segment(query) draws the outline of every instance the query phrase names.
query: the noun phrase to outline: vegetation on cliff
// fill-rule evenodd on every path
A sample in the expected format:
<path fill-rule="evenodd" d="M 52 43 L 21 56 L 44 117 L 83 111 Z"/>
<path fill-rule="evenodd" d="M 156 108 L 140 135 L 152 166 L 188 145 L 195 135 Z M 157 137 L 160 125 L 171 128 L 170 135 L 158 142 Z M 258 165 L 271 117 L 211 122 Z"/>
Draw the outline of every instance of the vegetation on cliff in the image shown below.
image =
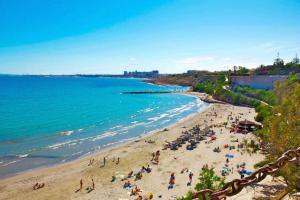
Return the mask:
<path fill-rule="evenodd" d="M 246 96 L 240 93 L 236 93 L 228 89 L 227 89 L 228 84 L 229 84 L 224 75 L 223 77 L 221 77 L 217 80 L 208 80 L 195 84 L 193 88 L 194 91 L 203 92 L 212 95 L 215 99 L 236 105 L 240 105 L 254 107 L 260 105 L 260 102 L 253 98 L 249 97 Z"/>
<path fill-rule="evenodd" d="M 254 98 L 265 102 L 270 105 L 275 105 L 276 101 L 277 101 L 276 96 L 273 91 L 273 90 L 255 89 L 248 87 L 233 86 L 231 89 L 233 91 L 237 93 L 240 93 L 248 97 Z"/>
<path fill-rule="evenodd" d="M 286 151 L 290 149 L 295 149 L 299 147 L 300 143 L 300 98 L 300 77 L 296 75 L 291 75 L 288 80 L 284 81 L 278 82 L 275 87 L 275 93 L 278 99 L 278 102 L 272 109 L 273 114 L 267 116 L 264 122 L 264 128 L 257 133 L 263 140 L 265 142 L 269 144 L 267 150 L 269 153 L 265 162 L 271 162 L 278 158 Z M 285 178 L 286 182 L 291 190 L 300 191 L 300 169 L 298 165 L 293 164 L 289 164 L 279 171 L 277 175 L 281 175 Z"/>

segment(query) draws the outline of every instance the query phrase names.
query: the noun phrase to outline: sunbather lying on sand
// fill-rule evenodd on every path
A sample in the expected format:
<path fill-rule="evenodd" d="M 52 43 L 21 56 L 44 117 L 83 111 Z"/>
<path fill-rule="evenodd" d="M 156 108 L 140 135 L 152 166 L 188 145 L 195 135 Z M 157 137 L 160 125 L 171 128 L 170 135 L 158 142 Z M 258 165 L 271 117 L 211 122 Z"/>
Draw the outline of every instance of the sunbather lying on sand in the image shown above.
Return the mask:
<path fill-rule="evenodd" d="M 142 179 L 142 175 L 143 176 L 140 170 L 135 176 L 135 180 L 139 180 Z"/>
<path fill-rule="evenodd" d="M 181 174 L 185 173 L 183 172 L 188 172 L 189 169 L 188 168 L 184 168 L 181 170 Z"/>
<path fill-rule="evenodd" d="M 132 187 L 131 183 L 129 182 L 131 181 L 128 181 L 124 183 L 123 188 L 128 189 Z"/>
<path fill-rule="evenodd" d="M 38 183 L 38 182 L 33 186 L 33 190 L 36 190 L 44 187 L 46 185 L 43 183 Z"/>
<path fill-rule="evenodd" d="M 150 166 L 148 165 L 146 169 L 145 169 L 147 173 L 150 173 L 152 170 Z"/>
<path fill-rule="evenodd" d="M 136 196 L 137 194 L 138 196 L 141 191 L 136 185 L 135 188 L 134 187 L 131 191 L 131 195 Z"/>
<path fill-rule="evenodd" d="M 140 195 L 134 200 L 143 200 L 142 196 Z"/>

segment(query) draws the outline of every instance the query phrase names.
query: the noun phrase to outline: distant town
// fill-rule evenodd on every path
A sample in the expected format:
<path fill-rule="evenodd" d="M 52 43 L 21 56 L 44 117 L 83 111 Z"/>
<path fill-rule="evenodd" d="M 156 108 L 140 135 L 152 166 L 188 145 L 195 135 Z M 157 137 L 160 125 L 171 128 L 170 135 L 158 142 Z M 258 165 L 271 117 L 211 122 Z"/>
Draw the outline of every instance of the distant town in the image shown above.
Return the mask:
<path fill-rule="evenodd" d="M 99 74 L 91 74 L 93 75 L 87 74 L 77 74 L 74 76 L 89 77 L 110 77 L 127 78 L 157 78 L 161 75 L 160 74 L 158 70 L 146 71 L 139 71 L 135 70 L 137 71 L 124 71 L 124 73 L 122 74 L 111 75 Z"/>
<path fill-rule="evenodd" d="M 141 78 L 155 78 L 159 77 L 159 72 L 158 70 L 154 70 L 149 72 L 143 71 L 145 72 L 134 71 L 132 72 L 128 71 L 124 71 L 124 72 L 123 76 L 126 77 Z"/>

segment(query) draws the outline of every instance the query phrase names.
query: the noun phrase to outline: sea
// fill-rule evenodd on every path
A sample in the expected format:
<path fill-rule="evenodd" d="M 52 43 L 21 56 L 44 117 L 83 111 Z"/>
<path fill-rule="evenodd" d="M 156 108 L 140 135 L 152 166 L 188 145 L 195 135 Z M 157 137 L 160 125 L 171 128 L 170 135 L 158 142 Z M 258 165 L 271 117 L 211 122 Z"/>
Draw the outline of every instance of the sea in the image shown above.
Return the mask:
<path fill-rule="evenodd" d="M 175 123 L 184 118 L 203 109 L 209 105 L 195 97 L 181 94 L 123 94 L 123 92 L 144 91 L 185 91 L 187 87 L 173 86 L 163 86 L 146 83 L 143 79 L 105 78 L 66 76 L 34 76 L 0 75 L 0 178 L 10 176 L 39 167 L 49 166 L 70 161 L 86 155 L 130 141 L 134 140 L 155 130 L 161 129 Z"/>

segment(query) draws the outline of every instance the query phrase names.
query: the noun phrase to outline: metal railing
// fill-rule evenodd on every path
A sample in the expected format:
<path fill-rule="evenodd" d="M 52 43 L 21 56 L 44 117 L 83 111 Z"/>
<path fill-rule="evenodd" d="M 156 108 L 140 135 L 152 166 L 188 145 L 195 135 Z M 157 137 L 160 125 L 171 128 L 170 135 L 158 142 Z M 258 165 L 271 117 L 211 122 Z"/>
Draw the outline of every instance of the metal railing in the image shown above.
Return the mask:
<path fill-rule="evenodd" d="M 208 189 L 206 189 L 196 192 L 193 193 L 193 199 L 197 199 L 201 196 L 203 200 L 220 199 L 220 200 L 224 199 L 228 196 L 232 196 L 237 194 L 242 191 L 244 187 L 257 183 L 263 180 L 268 175 L 272 174 L 276 172 L 281 168 L 285 166 L 288 163 L 296 163 L 299 161 L 300 155 L 300 147 L 299 147 L 295 150 L 289 150 L 285 152 L 282 156 L 275 161 L 260 168 L 247 177 L 240 179 L 235 179 L 225 184 L 222 189 L 215 191 Z"/>

